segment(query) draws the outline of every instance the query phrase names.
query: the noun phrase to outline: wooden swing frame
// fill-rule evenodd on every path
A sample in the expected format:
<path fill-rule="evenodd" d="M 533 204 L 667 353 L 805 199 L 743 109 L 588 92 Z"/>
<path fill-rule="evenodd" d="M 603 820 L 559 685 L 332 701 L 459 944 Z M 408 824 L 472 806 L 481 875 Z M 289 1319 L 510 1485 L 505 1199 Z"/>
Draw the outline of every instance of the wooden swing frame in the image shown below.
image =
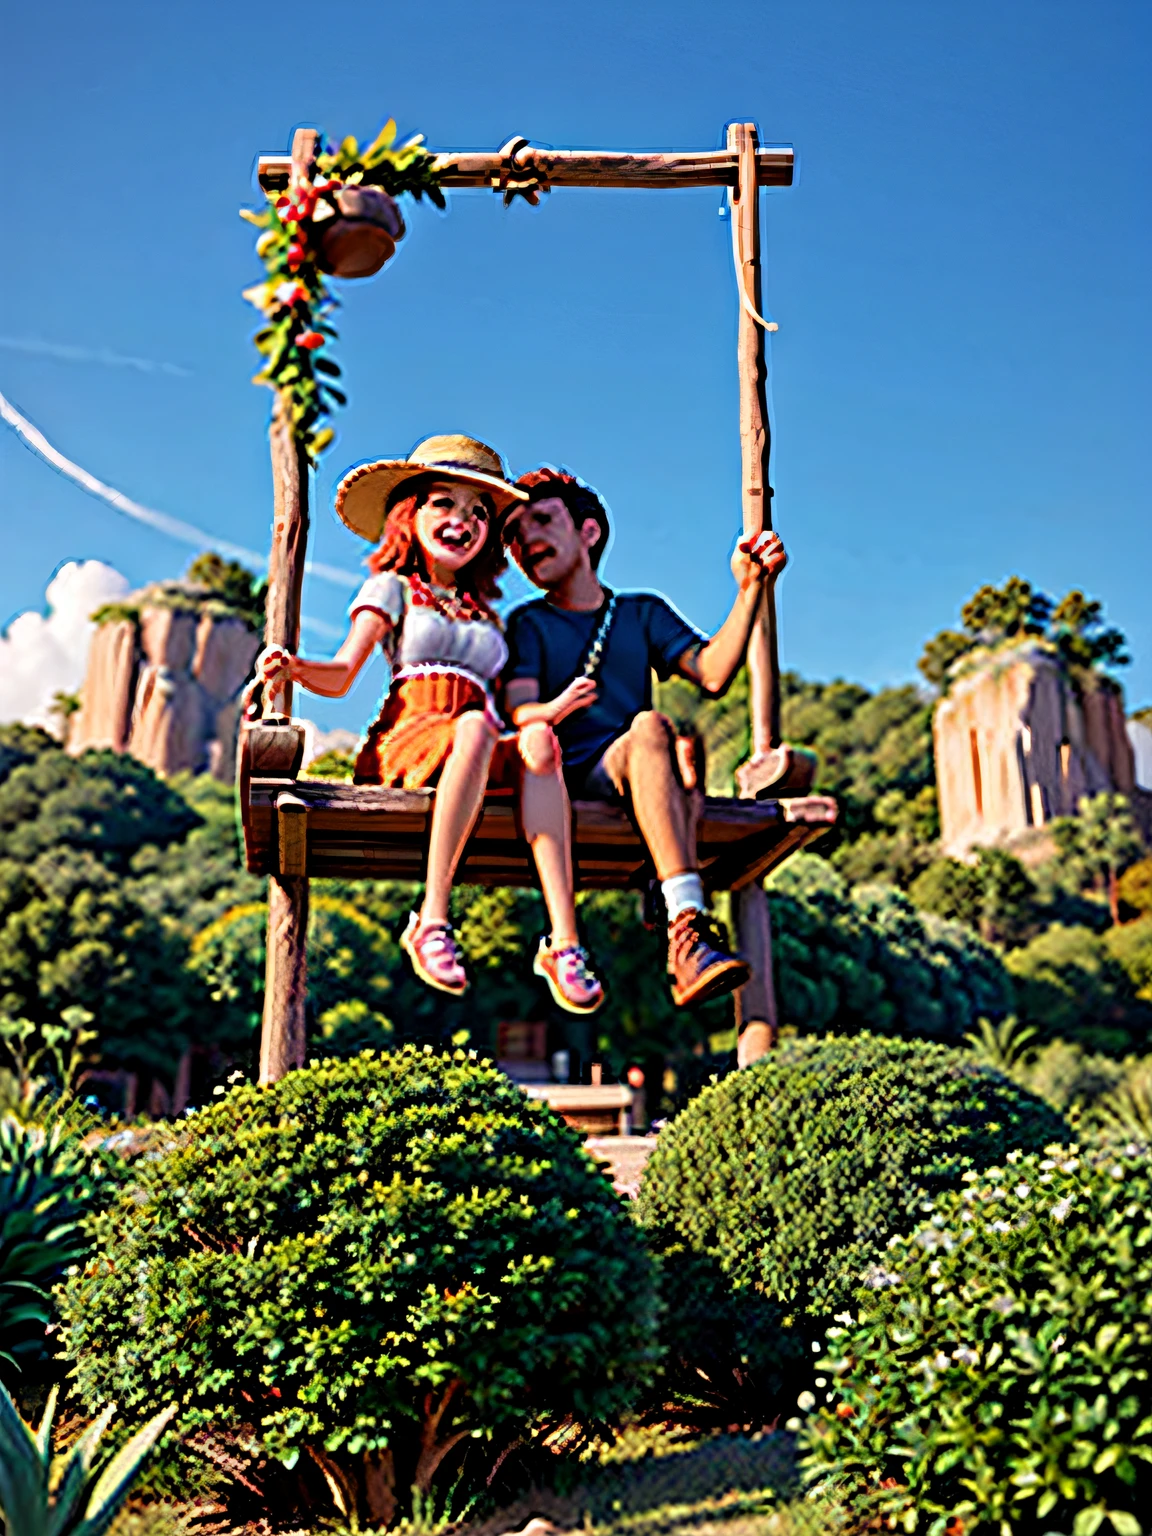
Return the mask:
<path fill-rule="evenodd" d="M 267 960 L 260 1082 L 272 1082 L 305 1061 L 306 943 L 310 877 L 422 879 L 425 873 L 428 825 L 434 793 L 300 779 L 303 730 L 291 720 L 290 683 L 281 694 L 283 710 L 241 730 L 239 796 L 248 869 L 270 876 Z M 518 138 L 496 152 L 439 152 L 436 165 L 443 188 L 549 189 L 553 186 L 668 189 L 716 185 L 728 189 L 740 298 L 737 349 L 744 533 L 772 528 L 765 348 L 761 317 L 759 188 L 792 185 L 794 158 L 790 147 L 760 147 L 755 123 L 732 123 L 723 150 L 643 153 L 539 149 Z M 825 831 L 836 818 L 836 803 L 820 795 L 758 800 L 755 777 L 741 780 L 743 799 L 708 797 L 699 809 L 698 854 L 706 888 L 731 891 L 741 950 L 753 965 L 753 976 L 735 997 L 744 1059 L 759 1055 L 775 1036 L 775 1004 L 764 874 Z M 292 432 L 287 401 L 278 395 L 269 429 L 275 496 L 264 643 L 297 651 L 309 516 L 307 458 Z M 578 888 L 643 888 L 652 873 L 646 847 L 623 807 L 580 802 L 573 807 L 574 861 Z M 491 794 L 461 859 L 458 879 L 485 885 L 535 885 L 535 874 L 510 795 Z M 780 706 L 775 607 L 769 590 L 758 611 L 747 652 L 752 763 L 766 763 L 780 747 Z M 309 172 L 318 147 L 315 131 L 297 130 L 290 155 L 262 155 L 258 162 L 259 183 L 268 193 Z"/>

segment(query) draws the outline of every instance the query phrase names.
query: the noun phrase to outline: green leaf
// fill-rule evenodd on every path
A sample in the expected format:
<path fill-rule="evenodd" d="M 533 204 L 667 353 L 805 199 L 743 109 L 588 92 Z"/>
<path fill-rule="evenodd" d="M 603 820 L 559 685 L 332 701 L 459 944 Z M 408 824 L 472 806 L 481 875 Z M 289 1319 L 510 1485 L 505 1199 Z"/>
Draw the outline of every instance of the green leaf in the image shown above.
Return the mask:
<path fill-rule="evenodd" d="M 155 1416 L 132 1437 L 105 1469 L 94 1488 L 83 1521 L 76 1526 L 75 1536 L 102 1536 L 115 1517 L 144 1461 L 178 1410 L 178 1404 L 171 1404 Z"/>
<path fill-rule="evenodd" d="M 1128 1512 L 1120 1511 L 1108 1511 L 1108 1517 L 1117 1536 L 1142 1536 L 1142 1528 L 1135 1516 Z"/>
<path fill-rule="evenodd" d="M 1103 1522 L 1107 1511 L 1099 1506 L 1081 1509 L 1076 1516 L 1073 1527 L 1073 1536 L 1094 1536 Z"/>

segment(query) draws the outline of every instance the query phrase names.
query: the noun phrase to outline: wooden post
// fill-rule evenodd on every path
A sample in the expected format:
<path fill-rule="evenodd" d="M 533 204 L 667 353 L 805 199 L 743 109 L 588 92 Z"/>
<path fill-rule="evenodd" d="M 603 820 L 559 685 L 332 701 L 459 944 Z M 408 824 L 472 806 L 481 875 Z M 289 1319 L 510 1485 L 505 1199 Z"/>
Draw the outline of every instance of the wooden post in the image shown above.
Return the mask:
<path fill-rule="evenodd" d="M 772 528 L 771 488 L 769 482 L 770 432 L 766 393 L 766 365 L 764 331 L 748 310 L 761 311 L 759 188 L 757 173 L 757 137 L 755 124 L 730 124 L 727 142 L 738 156 L 738 180 L 731 199 L 732 237 L 742 291 L 738 314 L 739 426 L 741 439 L 743 528 L 746 535 Z M 750 712 L 753 756 L 762 755 L 780 742 L 780 712 L 775 605 L 772 591 L 766 592 L 750 641 L 748 655 Z"/>
<path fill-rule="evenodd" d="M 306 874 L 280 873 L 269 876 L 265 993 L 260 1054 L 260 1082 L 265 1085 L 280 1080 L 290 1069 L 303 1066 L 306 1056 L 305 1012 L 307 992 L 306 945 L 310 888 Z M 293 434 L 290 401 L 285 394 L 277 394 L 269 432 L 273 480 L 274 510 L 266 608 L 265 644 L 282 646 L 294 653 L 299 645 L 302 585 L 309 524 L 307 456 Z M 315 157 L 318 135 L 312 130 L 297 130 L 292 140 L 293 175 L 307 174 Z M 282 685 L 265 704 L 265 719 L 287 721 L 293 703 L 291 682 Z"/>
<path fill-rule="evenodd" d="M 746 535 L 772 527 L 769 475 L 770 435 L 766 390 L 765 334 L 749 309 L 761 313 L 759 198 L 756 125 L 741 122 L 728 127 L 728 145 L 737 155 L 737 181 L 731 196 L 732 237 L 740 286 L 737 349 L 742 477 L 743 528 Z M 777 1020 L 767 899 L 759 881 L 733 894 L 733 912 L 740 951 L 754 968 L 749 982 L 737 992 L 735 1000 L 738 1035 L 738 1060 L 742 1067 L 765 1053 L 776 1040 Z M 752 761 L 764 758 L 780 741 L 779 679 L 774 595 L 770 589 L 763 598 L 748 646 L 749 697 Z M 742 794 L 750 790 L 741 782 Z"/>

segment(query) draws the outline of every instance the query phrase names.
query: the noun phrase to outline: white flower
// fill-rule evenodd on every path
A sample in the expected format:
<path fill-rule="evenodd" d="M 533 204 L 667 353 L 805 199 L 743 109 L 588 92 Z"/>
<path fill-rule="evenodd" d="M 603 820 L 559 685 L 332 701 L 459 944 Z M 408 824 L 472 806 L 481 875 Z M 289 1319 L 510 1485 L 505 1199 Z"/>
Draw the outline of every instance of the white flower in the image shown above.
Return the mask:
<path fill-rule="evenodd" d="M 1002 1220 L 998 1220 L 990 1223 L 990 1230 L 999 1233 L 1008 1233 L 1011 1229 L 1010 1224 Z"/>
<path fill-rule="evenodd" d="M 949 1357 L 942 1351 L 938 1351 L 932 1362 L 933 1367 L 937 1370 L 942 1371 L 948 1369 L 951 1363 Z"/>
<path fill-rule="evenodd" d="M 1039 1179 L 1039 1183 L 1045 1185 L 1050 1184 L 1053 1180 L 1053 1175 L 1050 1173 L 1043 1173 Z"/>
<path fill-rule="evenodd" d="M 815 1386 L 822 1388 L 827 1388 L 827 1379 L 822 1376 L 815 1377 Z"/>
<path fill-rule="evenodd" d="M 1018 1149 L 1014 1149 L 1007 1154 L 1006 1161 L 1013 1164 L 1019 1161 L 1023 1153 Z"/>
<path fill-rule="evenodd" d="M 1123 1178 L 1123 1168 L 1119 1165 L 1113 1165 L 1109 1171 L 1110 1175 L 1114 1178 Z"/>
<path fill-rule="evenodd" d="M 839 1323 L 847 1325 L 853 1324 L 855 1320 L 852 1314 L 847 1312 L 843 1312 L 835 1315 L 834 1320 Z"/>
<path fill-rule="evenodd" d="M 978 1352 L 965 1346 L 959 1346 L 952 1352 L 952 1359 L 963 1365 L 975 1365 L 980 1361 Z"/>
<path fill-rule="evenodd" d="M 1066 1219 L 1073 1204 L 1073 1198 L 1070 1196 L 1054 1204 L 1051 1209 L 1051 1213 L 1053 1217 L 1057 1222 L 1061 1223 Z"/>
<path fill-rule="evenodd" d="M 949 1232 L 936 1226 L 930 1226 L 917 1231 L 915 1241 L 928 1252 L 933 1252 L 941 1249 L 946 1252 L 951 1252 L 954 1246 L 954 1240 Z"/>
<path fill-rule="evenodd" d="M 1002 1294 L 992 1299 L 990 1303 L 991 1309 L 1001 1315 L 1005 1315 L 1014 1308 L 1014 1298 L 1010 1295 Z"/>
<path fill-rule="evenodd" d="M 1061 1165 L 1061 1171 L 1068 1173 L 1072 1173 L 1076 1171 L 1079 1166 L 1079 1160 L 1073 1156 Z"/>
<path fill-rule="evenodd" d="M 862 1277 L 864 1284 L 873 1289 L 878 1289 L 901 1284 L 902 1276 L 895 1272 L 888 1270 L 882 1265 L 874 1263 L 865 1270 Z"/>
<path fill-rule="evenodd" d="M 1015 1191 L 1016 1196 L 1021 1199 L 1026 1198 L 1030 1192 L 1030 1187 L 1027 1183 L 1022 1182 L 1016 1186 Z"/>
<path fill-rule="evenodd" d="M 806 1390 L 799 1395 L 797 1401 L 797 1406 L 804 1412 L 808 1412 L 815 1406 L 816 1400 L 813 1393 Z"/>
<path fill-rule="evenodd" d="M 1054 1160 L 1050 1158 L 1043 1159 L 1039 1166 L 1044 1170 L 1051 1170 L 1055 1168 L 1056 1164 Z"/>

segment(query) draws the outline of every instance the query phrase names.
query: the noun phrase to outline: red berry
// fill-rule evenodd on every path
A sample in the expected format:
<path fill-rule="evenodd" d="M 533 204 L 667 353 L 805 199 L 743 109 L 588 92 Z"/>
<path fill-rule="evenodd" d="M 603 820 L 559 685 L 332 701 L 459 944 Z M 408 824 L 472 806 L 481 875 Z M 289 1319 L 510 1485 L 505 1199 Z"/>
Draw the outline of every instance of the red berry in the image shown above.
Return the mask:
<path fill-rule="evenodd" d="M 314 350 L 324 345 L 324 336 L 316 330 L 309 330 L 302 333 L 298 339 L 298 345 L 309 350 Z"/>

